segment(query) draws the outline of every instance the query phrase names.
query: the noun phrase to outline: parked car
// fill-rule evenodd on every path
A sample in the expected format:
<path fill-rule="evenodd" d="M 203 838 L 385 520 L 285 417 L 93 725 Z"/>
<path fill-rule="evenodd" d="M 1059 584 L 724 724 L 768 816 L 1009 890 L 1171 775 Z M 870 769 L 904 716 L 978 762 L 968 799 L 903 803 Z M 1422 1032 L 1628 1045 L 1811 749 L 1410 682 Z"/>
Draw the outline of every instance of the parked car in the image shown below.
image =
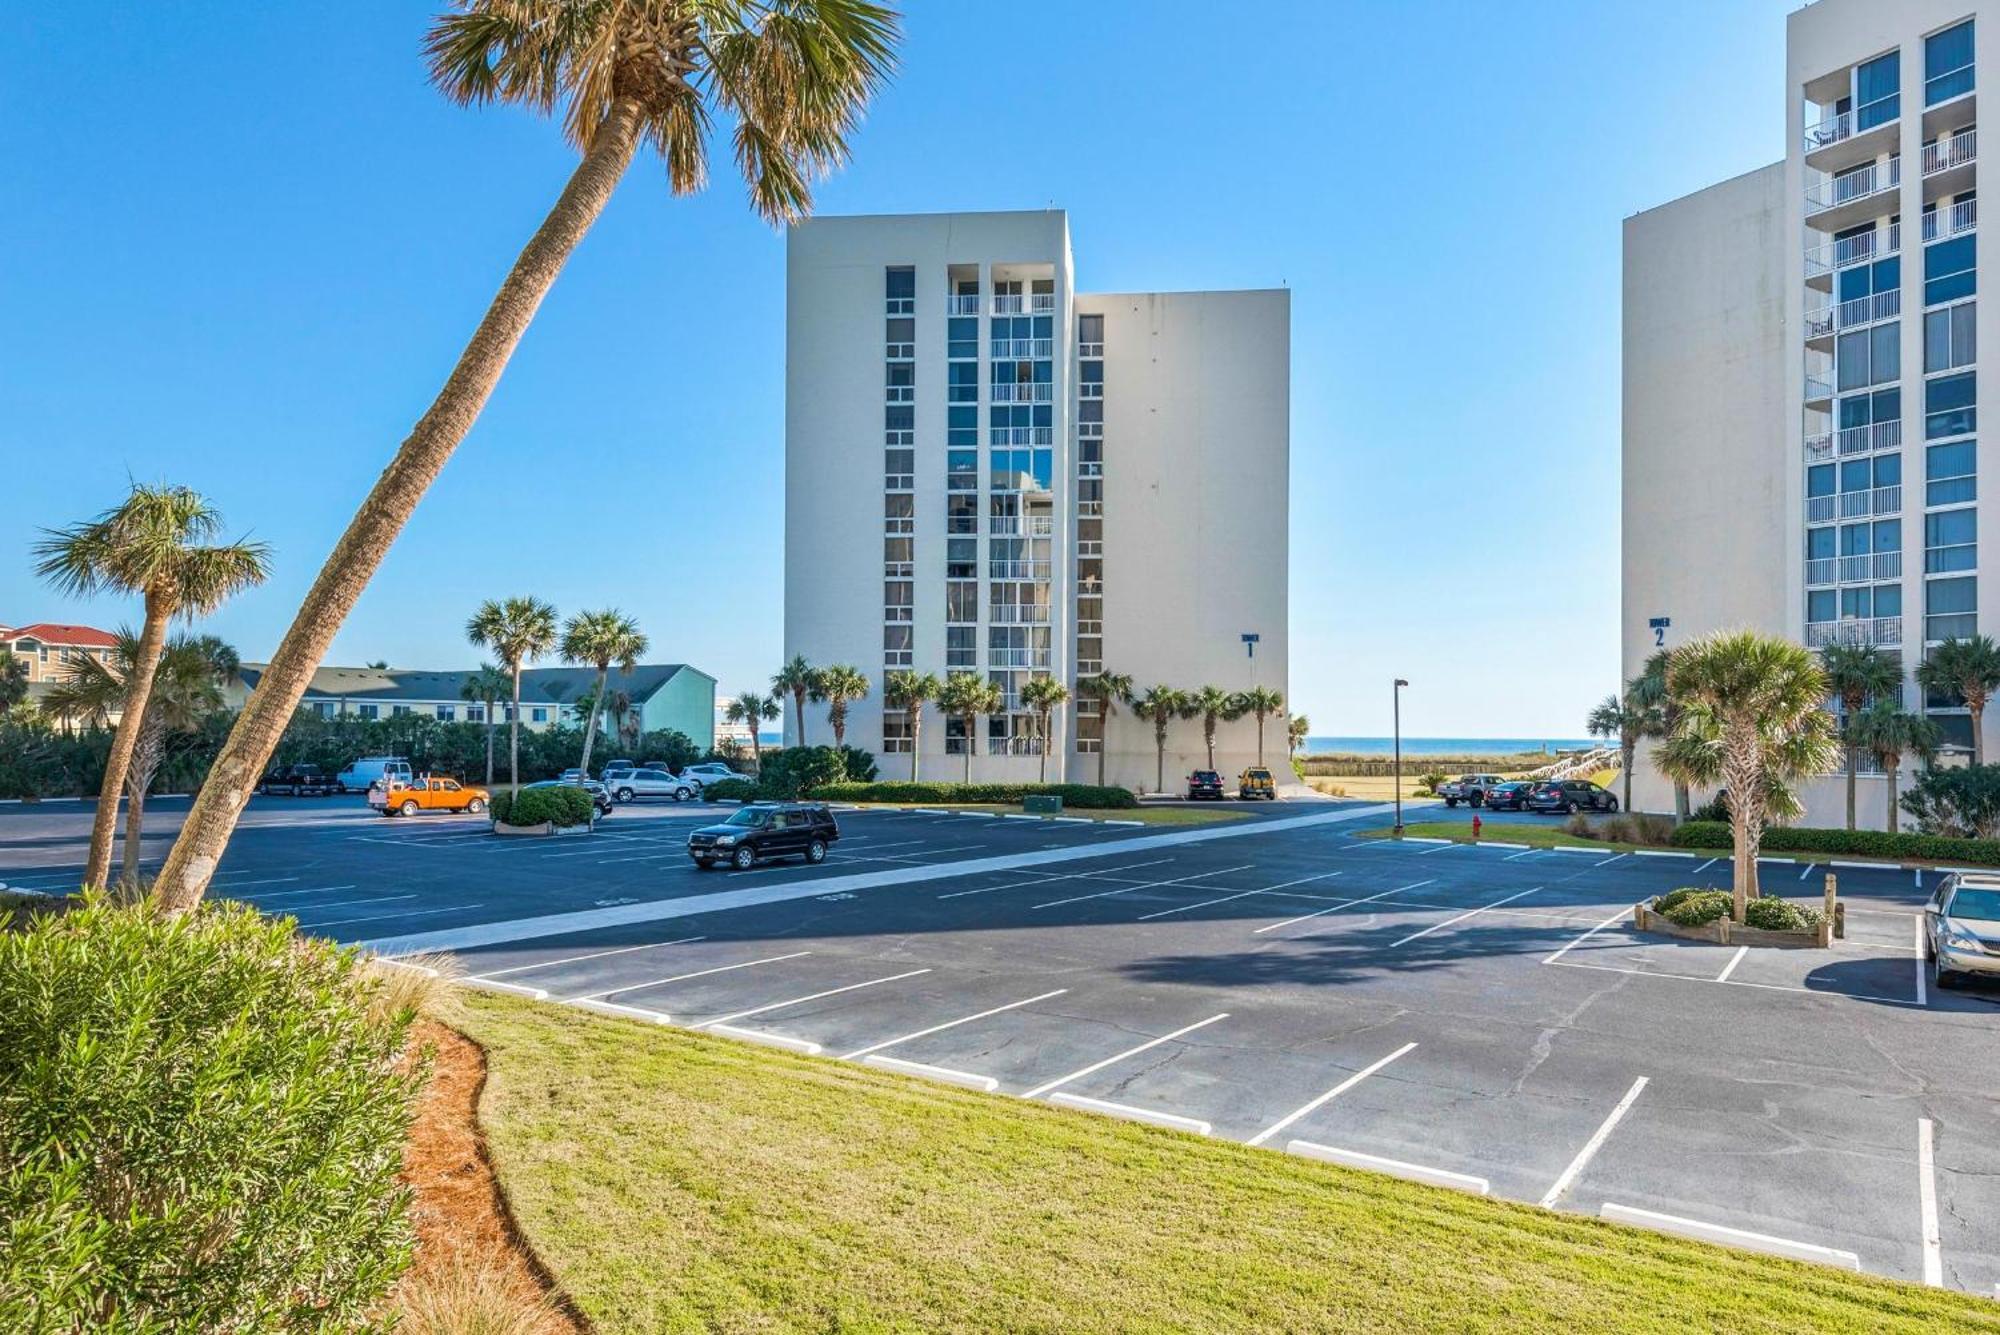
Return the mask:
<path fill-rule="evenodd" d="M 1237 797 L 1241 800 L 1275 800 L 1275 781 L 1271 771 L 1262 767 L 1250 767 L 1243 770 L 1239 776 Z"/>
<path fill-rule="evenodd" d="M 1220 800 L 1225 797 L 1223 781 L 1219 772 L 1212 770 L 1196 770 L 1187 775 L 1185 796 L 1187 800 L 1215 799 Z"/>
<path fill-rule="evenodd" d="M 1456 807 L 1461 801 L 1477 808 L 1484 804 L 1486 792 L 1491 788 L 1503 782 L 1502 777 L 1494 774 L 1465 774 L 1457 779 L 1440 785 L 1436 793 L 1443 798 L 1448 808 Z"/>
<path fill-rule="evenodd" d="M 664 769 L 637 768 L 621 774 L 607 785 L 615 801 L 621 803 L 633 802 L 641 796 L 669 797 L 676 801 L 686 801 L 700 794 L 699 783 L 674 776 Z"/>
<path fill-rule="evenodd" d="M 411 782 L 392 781 L 371 787 L 368 798 L 369 805 L 386 815 L 413 816 L 426 811 L 446 811 L 476 815 L 486 811 L 490 795 L 483 787 L 464 785 L 452 778 L 424 776 Z"/>
<path fill-rule="evenodd" d="M 1932 982 L 1940 989 L 1954 988 L 1976 977 L 2000 981 L 2000 873 L 1962 873 L 1945 876 L 1924 908 L 1926 958 L 1930 964 Z"/>
<path fill-rule="evenodd" d="M 1491 810 L 1527 810 L 1527 800 L 1536 785 L 1530 782 L 1517 780 L 1498 783 L 1484 792 L 1483 805 Z"/>
<path fill-rule="evenodd" d="M 600 818 L 610 814 L 614 805 L 609 792 L 603 784 L 594 780 L 561 778 L 554 780 L 546 780 L 522 785 L 522 789 L 545 788 L 560 786 L 580 787 L 590 796 Z"/>
<path fill-rule="evenodd" d="M 570 767 L 561 771 L 557 777 L 559 781 L 568 783 L 581 780 L 585 777 L 583 769 L 577 767 Z"/>
<path fill-rule="evenodd" d="M 336 779 L 340 792 L 365 792 L 384 778 L 409 782 L 413 773 L 406 758 L 391 756 L 375 756 L 359 758 L 338 773 Z"/>
<path fill-rule="evenodd" d="M 334 776 L 311 764 L 277 766 L 263 777 L 258 786 L 259 793 L 318 796 L 329 795 L 342 791 Z"/>
<path fill-rule="evenodd" d="M 748 777 L 733 770 L 728 766 L 719 762 L 705 762 L 684 767 L 678 777 L 691 780 L 699 787 L 718 781 L 744 779 Z"/>
<path fill-rule="evenodd" d="M 1615 794 L 1589 781 L 1574 779 L 1540 782 L 1527 797 L 1527 809 L 1534 811 L 1575 813 L 1582 810 L 1616 812 L 1619 805 Z"/>
<path fill-rule="evenodd" d="M 697 868 L 710 869 L 721 861 L 743 871 L 770 857 L 799 856 L 812 865 L 823 861 L 831 844 L 839 838 L 839 828 L 830 810 L 823 803 L 754 803 L 740 808 L 721 823 L 702 827 L 690 833 L 686 849 Z"/>

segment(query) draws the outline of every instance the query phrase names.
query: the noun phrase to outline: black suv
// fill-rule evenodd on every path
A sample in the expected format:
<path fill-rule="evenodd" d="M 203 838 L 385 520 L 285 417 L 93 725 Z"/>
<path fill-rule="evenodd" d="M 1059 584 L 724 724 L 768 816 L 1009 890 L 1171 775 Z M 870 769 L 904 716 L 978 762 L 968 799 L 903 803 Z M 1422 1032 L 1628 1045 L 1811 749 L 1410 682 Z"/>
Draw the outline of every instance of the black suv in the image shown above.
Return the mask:
<path fill-rule="evenodd" d="M 1617 796 L 1589 781 L 1572 779 L 1542 783 L 1529 794 L 1526 805 L 1530 811 L 1575 813 L 1581 810 L 1616 812 L 1619 806 Z"/>
<path fill-rule="evenodd" d="M 796 855 L 813 865 L 823 861 L 830 845 L 839 838 L 839 829 L 829 809 L 823 804 L 790 802 L 782 803 L 756 803 L 742 807 L 722 823 L 699 828 L 690 833 L 686 849 L 698 868 L 709 869 L 721 861 L 745 871 L 763 859 Z"/>
<path fill-rule="evenodd" d="M 309 795 L 316 796 L 331 795 L 342 791 L 335 777 L 326 773 L 314 764 L 277 766 L 265 775 L 258 785 L 258 792 L 266 794 L 284 793 L 293 796 Z"/>
<path fill-rule="evenodd" d="M 1188 774 L 1186 788 L 1186 800 L 1210 799 L 1221 800 L 1225 797 L 1223 780 L 1218 772 L 1211 770 L 1198 770 Z"/>

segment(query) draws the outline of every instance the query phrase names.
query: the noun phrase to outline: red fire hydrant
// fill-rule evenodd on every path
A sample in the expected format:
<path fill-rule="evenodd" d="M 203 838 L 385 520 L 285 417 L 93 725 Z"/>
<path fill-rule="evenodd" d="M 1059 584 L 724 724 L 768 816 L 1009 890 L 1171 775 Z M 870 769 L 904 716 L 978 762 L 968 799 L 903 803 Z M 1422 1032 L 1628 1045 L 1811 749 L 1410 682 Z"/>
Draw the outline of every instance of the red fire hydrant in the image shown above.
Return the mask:
<path fill-rule="evenodd" d="M 1481 818 L 1476 812 L 1472 818 L 1471 825 L 1472 837 L 1475 842 L 1480 838 L 1482 826 Z"/>

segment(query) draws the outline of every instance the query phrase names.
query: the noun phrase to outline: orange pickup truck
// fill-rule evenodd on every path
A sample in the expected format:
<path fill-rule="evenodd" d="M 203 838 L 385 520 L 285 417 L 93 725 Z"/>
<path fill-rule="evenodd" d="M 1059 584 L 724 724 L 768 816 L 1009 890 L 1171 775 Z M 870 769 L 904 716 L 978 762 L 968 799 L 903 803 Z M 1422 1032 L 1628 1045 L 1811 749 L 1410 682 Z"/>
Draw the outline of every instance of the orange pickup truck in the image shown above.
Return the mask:
<path fill-rule="evenodd" d="M 476 815 L 486 811 L 489 795 L 485 788 L 461 784 L 455 779 L 419 775 L 413 782 L 397 779 L 371 786 L 367 802 L 386 816 L 413 816 L 424 811 L 449 811 Z"/>

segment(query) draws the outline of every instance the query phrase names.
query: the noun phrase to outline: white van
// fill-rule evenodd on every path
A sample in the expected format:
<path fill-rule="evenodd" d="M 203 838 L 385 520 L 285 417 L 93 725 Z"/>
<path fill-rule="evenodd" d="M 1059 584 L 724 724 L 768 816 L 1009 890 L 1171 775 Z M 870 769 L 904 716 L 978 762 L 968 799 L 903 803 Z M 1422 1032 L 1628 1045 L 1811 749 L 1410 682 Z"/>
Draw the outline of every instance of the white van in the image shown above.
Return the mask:
<path fill-rule="evenodd" d="M 405 758 L 392 756 L 361 757 L 342 770 L 335 779 L 342 793 L 365 792 L 373 785 L 384 780 L 408 782 L 412 779 L 411 766 Z"/>

